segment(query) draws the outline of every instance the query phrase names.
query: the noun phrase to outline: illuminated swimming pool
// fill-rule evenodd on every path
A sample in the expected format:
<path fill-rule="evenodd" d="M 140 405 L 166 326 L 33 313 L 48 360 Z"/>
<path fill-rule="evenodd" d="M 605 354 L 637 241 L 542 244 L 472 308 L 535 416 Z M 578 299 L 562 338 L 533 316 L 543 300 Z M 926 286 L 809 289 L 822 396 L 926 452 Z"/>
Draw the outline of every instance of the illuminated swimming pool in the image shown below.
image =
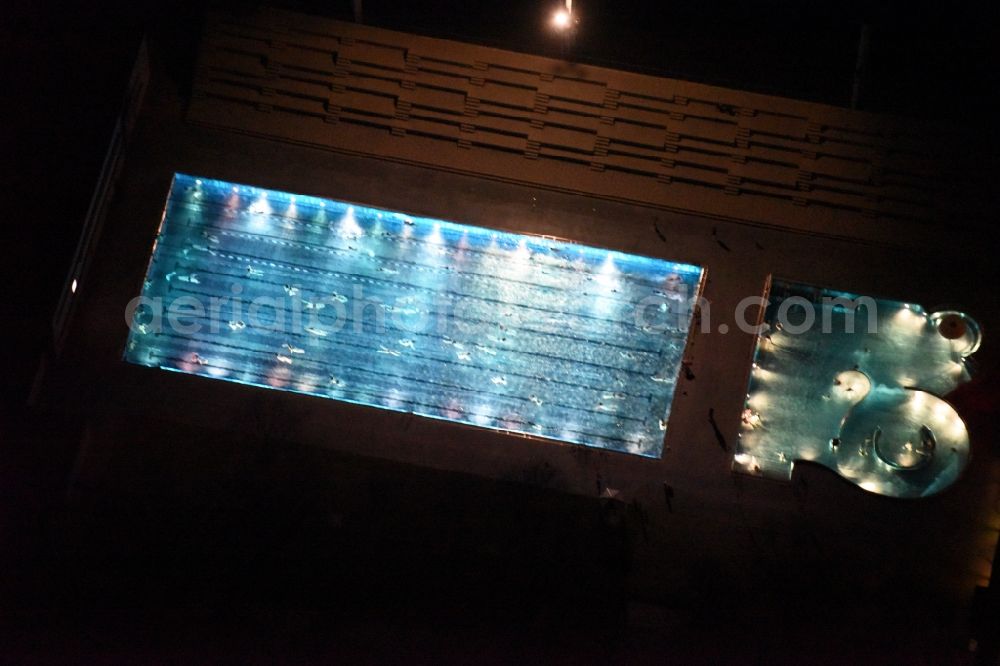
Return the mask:
<path fill-rule="evenodd" d="M 949 311 L 928 313 L 919 305 L 855 295 L 800 284 L 776 281 L 772 286 L 762 332 L 758 338 L 734 465 L 736 471 L 779 479 L 790 479 L 795 461 L 810 461 L 827 467 L 869 492 L 896 497 L 930 496 L 953 484 L 966 465 L 970 454 L 968 433 L 960 416 L 943 397 L 969 378 L 966 359 L 978 349 L 982 337 L 976 321 L 961 312 Z"/>
<path fill-rule="evenodd" d="M 128 339 L 125 359 L 131 363 L 400 411 L 472 425 L 647 456 L 659 457 L 691 319 L 690 303 L 699 293 L 703 271 L 695 266 L 588 247 L 545 237 L 514 234 L 327 200 L 177 174 L 172 187 Z"/>

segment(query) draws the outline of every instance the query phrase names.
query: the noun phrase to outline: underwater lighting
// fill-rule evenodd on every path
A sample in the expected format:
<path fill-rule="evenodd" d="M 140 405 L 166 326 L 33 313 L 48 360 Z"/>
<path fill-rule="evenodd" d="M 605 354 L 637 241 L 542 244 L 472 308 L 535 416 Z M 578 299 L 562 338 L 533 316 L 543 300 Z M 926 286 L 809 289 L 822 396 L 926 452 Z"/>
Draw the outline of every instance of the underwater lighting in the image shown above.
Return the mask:
<path fill-rule="evenodd" d="M 772 331 L 781 330 L 781 303 L 793 297 L 815 303 L 827 299 L 865 301 L 874 318 L 865 327 L 848 316 L 848 309 L 829 309 L 830 320 L 794 334 L 786 325 L 781 348 L 776 348 L 760 335 L 753 358 L 741 430 L 749 436 L 738 439 L 734 462 L 750 458 L 768 461 L 761 474 L 776 479 L 790 479 L 795 460 L 808 460 L 832 470 L 869 492 L 896 497 L 923 497 L 939 492 L 957 480 L 970 456 L 968 430 L 952 406 L 943 397 L 969 378 L 963 359 L 978 350 L 983 334 L 974 320 L 958 310 L 928 313 L 918 304 L 897 302 L 774 280 L 764 320 Z M 746 465 L 736 464 L 735 469 L 746 471 Z M 798 353 L 787 353 L 792 346 Z"/>
<path fill-rule="evenodd" d="M 141 296 L 168 307 L 182 297 L 204 305 L 174 327 L 167 317 L 132 325 L 124 358 L 131 363 L 402 412 L 494 430 L 655 457 L 661 455 L 675 384 L 683 356 L 691 318 L 649 308 L 647 328 L 636 326 L 636 312 L 670 284 L 696 299 L 704 273 L 696 266 L 379 209 L 335 200 L 274 191 L 177 174 L 172 187 Z M 183 193 L 200 179 L 203 196 L 194 200 Z"/>

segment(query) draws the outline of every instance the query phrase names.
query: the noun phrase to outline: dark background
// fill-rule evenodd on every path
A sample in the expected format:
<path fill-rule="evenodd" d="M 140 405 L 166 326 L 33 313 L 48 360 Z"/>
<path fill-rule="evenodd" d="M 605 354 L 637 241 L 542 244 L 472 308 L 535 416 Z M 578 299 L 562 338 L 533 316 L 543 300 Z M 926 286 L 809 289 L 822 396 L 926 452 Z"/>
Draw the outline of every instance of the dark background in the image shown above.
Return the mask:
<path fill-rule="evenodd" d="M 89 550 L 79 562 L 60 559 L 48 535 L 61 533 L 56 522 L 79 436 L 76 423 L 36 415 L 24 407 L 39 357 L 48 344 L 49 324 L 100 168 L 137 47 L 145 32 L 164 35 L 180 46 L 174 62 L 179 80 L 191 69 L 206 3 L 144 0 L 83 3 L 19 0 L 0 9 L 0 47 L 3 51 L 2 123 L 3 205 L 2 270 L 4 286 L 0 309 L 5 360 L 0 435 L 0 564 L 11 584 L 0 587 L 16 607 L 20 628 L 37 644 L 52 640 L 64 656 L 79 655 L 100 636 L 105 657 L 118 645 L 147 645 L 152 626 L 167 625 L 192 649 L 208 640 L 223 654 L 245 632 L 268 627 L 263 643 L 292 634 L 305 645 L 322 634 L 313 617 L 247 611 L 221 624 L 217 615 L 184 612 L 185 621 L 122 611 L 146 599 L 168 599 L 173 606 L 230 604 L 242 608 L 281 605 L 281 586 L 309 588 L 312 573 L 325 582 L 316 591 L 352 590 L 348 574 L 331 580 L 330 566 L 344 572 L 394 571 L 394 583 L 377 588 L 360 607 L 370 619 L 348 645 L 363 654 L 397 623 L 417 647 L 442 624 L 453 624 L 465 611 L 446 604 L 412 604 L 430 589 L 457 596 L 464 586 L 511 589 L 507 610 L 468 615 L 523 635 L 518 618 L 526 614 L 539 642 L 551 632 L 554 614 L 574 618 L 592 630 L 568 634 L 579 652 L 595 656 L 593 644 L 615 634 L 615 610 L 626 569 L 613 545 L 590 560 L 574 559 L 594 538 L 610 544 L 623 537 L 614 517 L 599 513 L 575 531 L 559 533 L 559 503 L 568 501 L 520 490 L 522 506 L 536 506 L 538 518 L 522 527 L 524 541 L 552 552 L 551 558 L 511 565 L 507 583 L 487 580 L 504 556 L 460 545 L 449 551 L 455 561 L 428 573 L 422 564 L 439 559 L 438 534 L 462 525 L 487 545 L 494 526 L 477 522 L 480 514 L 431 497 L 428 514 L 411 517 L 426 526 L 423 543 L 401 545 L 416 554 L 405 564 L 382 555 L 387 545 L 369 537 L 376 527 L 354 524 L 352 561 L 326 562 L 321 555 L 330 544 L 295 540 L 294 534 L 313 531 L 320 519 L 280 490 L 281 483 L 308 484 L 301 471 L 316 461 L 291 459 L 262 442 L 247 444 L 275 470 L 274 481 L 242 478 L 219 491 L 234 502 L 200 522 L 203 535 L 227 529 L 246 550 L 223 552 L 244 564 L 216 561 L 207 568 L 214 582 L 196 581 L 211 599 L 172 594 L 169 581 L 156 588 L 134 586 L 150 568 L 173 568 L 175 589 L 195 589 L 190 576 L 209 576 L 200 562 L 151 560 L 131 573 L 99 561 L 101 549 Z M 941 121 L 973 134 L 988 146 L 998 145 L 992 94 L 998 80 L 994 49 L 997 21 L 990 4 L 889 2 L 877 4 L 843 0 L 712 2 L 705 0 L 576 0 L 579 28 L 569 49 L 546 25 L 557 4 L 544 0 L 491 2 L 365 0 L 364 22 L 387 27 L 604 65 L 843 106 L 849 106 L 861 24 L 871 25 L 871 43 L 860 102 L 861 109 Z M 183 507 L 155 507 L 144 516 L 108 513 L 97 523 L 109 539 L 126 541 L 125 526 L 153 521 L 186 525 L 196 523 Z M 575 575 L 598 566 L 604 587 L 585 597 L 604 596 L 610 609 L 581 610 Z M 349 0 L 273 2 L 289 9 L 351 20 Z M 407 504 L 414 497 L 391 489 L 415 476 L 388 468 L 372 474 L 382 485 L 371 494 Z M 411 587 L 407 612 L 383 623 L 387 590 L 417 579 L 425 582 Z M 482 486 L 460 478 L 440 482 L 469 505 L 490 501 Z M 91 625 L 71 612 L 56 618 L 43 609 L 56 606 L 84 614 L 92 601 L 109 598 L 113 611 Z M 282 571 L 281 556 L 305 563 L 293 578 L 246 583 L 250 570 Z M 546 598 L 560 599 L 554 609 L 538 611 L 538 597 L 515 592 L 540 585 Z M 269 546 L 275 539 L 297 544 L 302 553 L 275 553 Z M 336 605 L 337 618 L 358 612 L 359 603 Z M 516 519 L 491 506 L 496 525 Z M 355 461 L 335 463 L 344 474 L 358 473 Z M 690 596 L 724 594 L 708 583 Z M 224 8 L 251 10 L 254 3 L 222 2 Z M 82 623 L 93 633 L 59 632 Z M 563 573 L 559 564 L 569 561 L 577 574 Z M 257 516 L 234 526 L 233 515 Z M 299 598 L 292 606 L 310 606 L 309 598 Z M 987 399 L 979 413 L 996 411 Z M 526 570 L 539 580 L 518 579 Z"/>

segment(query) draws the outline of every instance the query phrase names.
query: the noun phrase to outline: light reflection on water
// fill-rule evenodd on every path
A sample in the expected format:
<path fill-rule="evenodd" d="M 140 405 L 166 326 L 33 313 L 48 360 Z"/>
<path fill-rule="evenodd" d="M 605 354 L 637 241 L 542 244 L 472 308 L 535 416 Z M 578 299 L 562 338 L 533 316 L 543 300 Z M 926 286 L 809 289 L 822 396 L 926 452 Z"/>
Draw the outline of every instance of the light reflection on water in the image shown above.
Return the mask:
<path fill-rule="evenodd" d="M 205 310 L 179 319 L 189 327 L 133 325 L 125 358 L 132 363 L 329 398 L 658 458 L 691 319 L 686 300 L 697 296 L 703 271 L 698 267 L 578 245 L 558 240 L 510 233 L 177 174 L 142 294 L 168 305 L 190 297 Z M 636 304 L 668 293 L 667 310 L 653 309 L 644 331 L 635 325 Z M 149 308 L 144 308 L 137 319 L 151 325 Z"/>

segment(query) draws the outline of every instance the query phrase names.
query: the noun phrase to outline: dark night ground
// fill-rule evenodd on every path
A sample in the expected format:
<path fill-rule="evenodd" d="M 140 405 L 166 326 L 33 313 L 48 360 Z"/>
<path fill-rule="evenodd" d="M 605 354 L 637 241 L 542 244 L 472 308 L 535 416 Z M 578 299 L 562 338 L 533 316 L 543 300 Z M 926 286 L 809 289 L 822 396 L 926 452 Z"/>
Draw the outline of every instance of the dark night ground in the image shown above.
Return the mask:
<path fill-rule="evenodd" d="M 71 420 L 26 411 L 25 397 L 96 177 L 140 33 L 152 24 L 196 48 L 198 10 L 189 3 L 125 2 L 58 5 L 50 0 L 5 7 L 0 25 L 6 75 L 3 136 L 6 193 L 3 256 L 7 290 L 2 305 L 6 346 L 5 401 L 0 418 L 0 623 L 0 658 L 22 649 L 57 655 L 143 656 L 172 655 L 314 656 L 335 653 L 390 658 L 416 652 L 454 658 L 520 657 L 546 645 L 549 653 L 602 661 L 607 657 L 707 652 L 767 662 L 810 637 L 796 629 L 804 613 L 835 628 L 851 612 L 832 577 L 803 573 L 771 598 L 716 578 L 708 562 L 661 622 L 669 631 L 649 634 L 633 629 L 622 644 L 624 588 L 636 515 L 516 483 L 490 482 L 320 454 L 273 442 L 206 441 L 196 456 L 202 479 L 180 490 L 151 469 L 172 459 L 162 449 L 149 454 L 135 478 L 160 479 L 87 504 L 67 503 L 66 485 L 80 436 Z M 698 2 L 578 2 L 586 21 L 576 48 L 587 60 L 843 105 L 847 102 L 862 3 L 743 3 L 724 6 Z M 923 15 L 910 3 L 896 3 L 903 11 L 868 11 L 875 30 L 863 108 L 950 120 L 992 132 L 987 93 L 996 79 L 987 9 L 959 11 L 952 2 Z M 539 28 L 543 2 L 364 3 L 368 22 L 546 53 L 558 49 Z M 970 396 L 971 428 L 994 435 L 995 387 Z M 883 598 L 869 610 L 880 622 L 890 609 L 920 613 L 920 599 Z M 349 19 L 349 2 L 284 4 Z M 880 645 L 881 624 L 852 648 L 864 656 Z M 769 627 L 750 625 L 739 609 L 753 606 Z M 177 57 L 176 72 L 183 81 L 191 61 Z M 906 632 L 906 613 L 890 623 Z M 672 8 L 660 18 L 653 9 L 664 3 Z M 720 646 L 726 637 L 743 640 L 742 645 Z"/>

